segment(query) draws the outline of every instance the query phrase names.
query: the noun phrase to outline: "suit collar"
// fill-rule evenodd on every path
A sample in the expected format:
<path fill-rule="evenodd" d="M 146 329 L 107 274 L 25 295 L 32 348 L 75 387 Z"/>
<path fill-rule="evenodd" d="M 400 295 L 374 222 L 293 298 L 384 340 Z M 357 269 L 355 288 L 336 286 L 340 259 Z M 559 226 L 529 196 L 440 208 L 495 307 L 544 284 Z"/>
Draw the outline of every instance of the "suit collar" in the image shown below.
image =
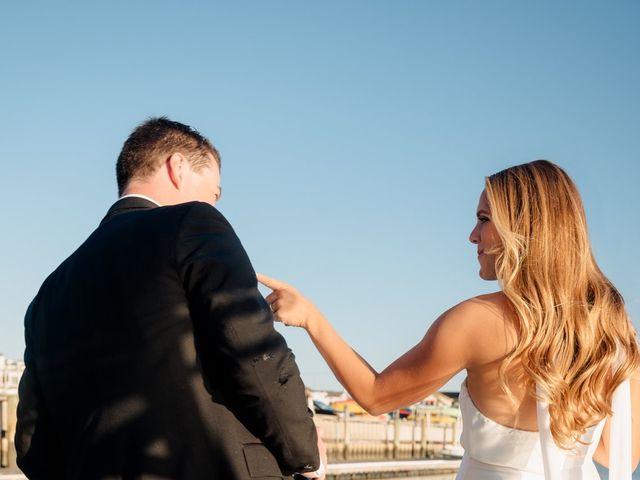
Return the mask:
<path fill-rule="evenodd" d="M 101 225 L 109 219 L 120 214 L 138 210 L 142 210 L 156 208 L 159 206 L 152 201 L 138 196 L 128 196 L 123 198 L 122 198 L 115 202 L 108 211 L 106 215 L 101 222 Z"/>

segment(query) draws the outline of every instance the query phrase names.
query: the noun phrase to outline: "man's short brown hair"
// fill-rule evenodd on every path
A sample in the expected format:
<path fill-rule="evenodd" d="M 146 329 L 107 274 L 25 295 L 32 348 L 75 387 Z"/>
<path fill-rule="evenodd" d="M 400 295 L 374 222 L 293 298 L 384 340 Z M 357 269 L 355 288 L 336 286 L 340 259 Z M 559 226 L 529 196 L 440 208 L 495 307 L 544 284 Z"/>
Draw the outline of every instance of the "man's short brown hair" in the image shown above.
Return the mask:
<path fill-rule="evenodd" d="M 121 195 L 129 182 L 135 178 L 144 178 L 154 173 L 170 155 L 178 152 L 184 154 L 195 171 L 211 164 L 210 155 L 214 157 L 220 168 L 221 162 L 219 153 L 207 138 L 194 129 L 187 125 L 173 121 L 164 116 L 149 119 L 140 125 L 133 131 L 125 142 L 116 164 L 116 171 L 119 194 Z"/>

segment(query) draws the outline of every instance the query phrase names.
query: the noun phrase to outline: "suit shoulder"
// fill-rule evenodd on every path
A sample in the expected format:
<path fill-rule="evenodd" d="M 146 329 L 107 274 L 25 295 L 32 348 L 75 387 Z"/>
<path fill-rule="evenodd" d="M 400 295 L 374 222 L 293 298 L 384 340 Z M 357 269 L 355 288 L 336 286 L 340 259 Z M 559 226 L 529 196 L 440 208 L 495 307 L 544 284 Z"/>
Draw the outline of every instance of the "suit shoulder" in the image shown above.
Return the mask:
<path fill-rule="evenodd" d="M 214 207 L 207 203 L 194 201 L 173 205 L 165 206 L 151 210 L 152 214 L 152 218 L 165 222 L 175 223 L 179 231 L 180 230 L 195 228 L 200 231 L 212 229 L 216 231 L 222 229 L 232 229 L 231 225 L 222 214 Z"/>
<path fill-rule="evenodd" d="M 190 238 L 195 241 L 199 235 L 204 235 L 208 236 L 215 235 L 218 242 L 223 238 L 233 242 L 239 241 L 234 229 L 224 216 L 214 207 L 208 203 L 200 202 L 189 202 L 179 206 L 180 216 L 178 227 L 179 235 L 178 239 Z"/>
<path fill-rule="evenodd" d="M 175 206 L 176 210 L 182 213 L 185 219 L 201 219 L 205 220 L 208 219 L 212 221 L 221 221 L 229 225 L 229 223 L 221 212 L 216 208 L 210 204 L 203 202 L 196 201 L 185 203 Z"/>

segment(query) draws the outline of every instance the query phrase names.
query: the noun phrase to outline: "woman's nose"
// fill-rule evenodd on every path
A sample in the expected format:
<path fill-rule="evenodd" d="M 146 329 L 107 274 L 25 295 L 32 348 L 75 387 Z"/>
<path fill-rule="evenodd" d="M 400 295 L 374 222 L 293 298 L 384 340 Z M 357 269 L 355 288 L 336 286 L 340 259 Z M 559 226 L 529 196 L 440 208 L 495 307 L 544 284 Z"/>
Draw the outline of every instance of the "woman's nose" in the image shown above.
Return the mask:
<path fill-rule="evenodd" d="M 478 229 L 478 225 L 476 225 L 471 232 L 469 237 L 469 241 L 474 244 L 478 244 L 479 242 L 479 236 Z"/>

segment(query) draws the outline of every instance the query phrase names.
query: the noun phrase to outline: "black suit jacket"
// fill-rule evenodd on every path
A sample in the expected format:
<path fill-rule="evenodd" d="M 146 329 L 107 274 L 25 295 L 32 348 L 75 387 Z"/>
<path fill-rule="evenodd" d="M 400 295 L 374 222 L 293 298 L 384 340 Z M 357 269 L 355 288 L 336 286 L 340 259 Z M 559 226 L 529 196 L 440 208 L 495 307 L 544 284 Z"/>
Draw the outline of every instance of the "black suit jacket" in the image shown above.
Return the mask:
<path fill-rule="evenodd" d="M 195 202 L 161 208 L 137 196 L 118 200 L 94 233 L 46 279 L 25 317 L 26 370 L 20 384 L 16 444 L 19 466 L 30 479 L 189 479 L 279 479 L 296 471 L 314 471 L 319 465 L 315 430 L 304 396 L 304 387 L 293 357 L 284 340 L 274 329 L 270 310 L 257 289 L 255 273 L 240 242 L 225 218 L 211 205 Z"/>

